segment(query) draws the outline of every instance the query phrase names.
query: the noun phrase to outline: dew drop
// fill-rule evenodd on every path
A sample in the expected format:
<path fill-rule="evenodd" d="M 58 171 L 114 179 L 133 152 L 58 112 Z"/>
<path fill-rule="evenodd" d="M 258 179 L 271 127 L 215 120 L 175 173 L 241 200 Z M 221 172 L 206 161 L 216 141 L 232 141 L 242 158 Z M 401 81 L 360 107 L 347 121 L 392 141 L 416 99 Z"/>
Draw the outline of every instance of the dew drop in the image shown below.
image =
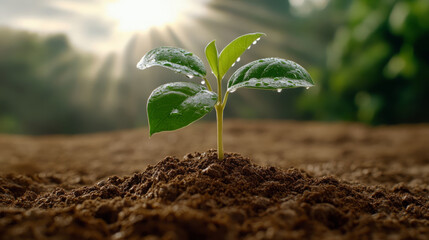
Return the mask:
<path fill-rule="evenodd" d="M 253 43 L 254 46 L 257 42 L 256 39 Z"/>
<path fill-rule="evenodd" d="M 282 89 L 277 89 L 278 94 L 279 93 L 282 92 Z"/>
<path fill-rule="evenodd" d="M 170 114 L 171 115 L 180 113 L 179 112 L 179 110 L 177 109 L 173 109 Z"/>
<path fill-rule="evenodd" d="M 233 67 L 235 64 L 235 62 L 234 62 L 231 67 Z"/>
<path fill-rule="evenodd" d="M 236 62 L 240 62 L 241 58 L 239 56 L 236 61 Z"/>
<path fill-rule="evenodd" d="M 237 89 L 233 89 L 228 92 L 233 93 L 236 91 L 236 90 Z"/>
<path fill-rule="evenodd" d="M 309 88 L 310 87 L 306 87 L 307 91 Z"/>
<path fill-rule="evenodd" d="M 191 79 L 195 76 L 192 75 L 188 75 L 186 76 Z"/>
<path fill-rule="evenodd" d="M 204 85 L 205 83 L 204 79 L 203 81 L 202 79 L 201 84 Z"/>
<path fill-rule="evenodd" d="M 258 37 L 260 38 L 256 39 L 256 41 L 258 41 L 262 38 Z"/>
<path fill-rule="evenodd" d="M 250 49 L 252 47 L 250 46 L 246 49 Z"/>

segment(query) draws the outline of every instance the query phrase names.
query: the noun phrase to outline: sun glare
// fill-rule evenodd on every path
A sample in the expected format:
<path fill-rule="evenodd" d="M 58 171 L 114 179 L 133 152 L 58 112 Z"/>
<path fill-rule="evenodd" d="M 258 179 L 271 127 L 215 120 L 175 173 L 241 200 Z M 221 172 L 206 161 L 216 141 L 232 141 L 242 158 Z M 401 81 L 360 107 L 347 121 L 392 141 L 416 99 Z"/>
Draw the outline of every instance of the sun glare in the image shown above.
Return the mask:
<path fill-rule="evenodd" d="M 107 9 L 107 14 L 112 18 L 116 20 L 119 28 L 123 31 L 133 31 L 144 30 L 154 26 L 160 26 L 175 22 L 179 19 L 182 14 L 186 11 L 189 6 L 189 1 L 167 0 L 117 0 L 108 4 Z"/>

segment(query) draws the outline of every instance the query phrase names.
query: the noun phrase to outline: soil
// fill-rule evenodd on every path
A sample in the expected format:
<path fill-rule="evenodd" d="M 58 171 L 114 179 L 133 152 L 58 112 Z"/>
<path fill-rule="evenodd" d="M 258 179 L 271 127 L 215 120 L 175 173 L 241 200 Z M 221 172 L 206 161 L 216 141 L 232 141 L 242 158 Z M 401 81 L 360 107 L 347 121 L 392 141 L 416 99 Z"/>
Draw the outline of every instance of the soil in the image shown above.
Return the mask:
<path fill-rule="evenodd" d="M 225 122 L 225 149 L 241 153 L 226 153 L 224 161 L 218 161 L 216 150 L 209 150 L 215 143 L 215 124 L 201 123 L 179 131 L 158 134 L 149 139 L 146 129 L 87 135 L 37 137 L 0 135 L 0 239 L 429 239 L 429 124 L 368 127 L 360 124 L 269 121 L 245 121 L 231 120 Z"/>

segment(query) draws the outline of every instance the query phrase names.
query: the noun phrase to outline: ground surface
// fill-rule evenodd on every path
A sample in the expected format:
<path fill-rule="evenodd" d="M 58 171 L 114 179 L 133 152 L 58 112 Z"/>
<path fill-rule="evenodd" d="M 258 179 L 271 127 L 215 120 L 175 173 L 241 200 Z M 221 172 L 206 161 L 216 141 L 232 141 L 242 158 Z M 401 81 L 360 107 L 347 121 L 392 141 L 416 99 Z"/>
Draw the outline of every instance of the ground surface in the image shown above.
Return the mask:
<path fill-rule="evenodd" d="M 334 124 L 269 121 L 225 121 L 225 150 L 240 154 L 227 154 L 226 161 L 216 161 L 216 152 L 207 150 L 215 147 L 215 125 L 210 123 L 197 124 L 179 131 L 159 134 L 148 139 L 147 129 L 89 135 L 34 137 L 0 135 L 0 239 L 140 239 L 144 237 L 149 239 L 429 239 L 429 125 L 405 125 L 372 128 L 356 124 L 338 123 Z"/>

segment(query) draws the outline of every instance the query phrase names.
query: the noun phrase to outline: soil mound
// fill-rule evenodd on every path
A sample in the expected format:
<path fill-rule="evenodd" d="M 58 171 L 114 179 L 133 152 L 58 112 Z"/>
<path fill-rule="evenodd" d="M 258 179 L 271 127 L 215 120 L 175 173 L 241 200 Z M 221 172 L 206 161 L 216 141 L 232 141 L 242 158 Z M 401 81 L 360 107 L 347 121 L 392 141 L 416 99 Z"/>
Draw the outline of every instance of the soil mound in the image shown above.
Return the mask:
<path fill-rule="evenodd" d="M 301 170 L 292 168 L 285 170 L 273 167 L 264 167 L 253 164 L 249 159 L 237 154 L 226 154 L 224 161 L 219 161 L 215 151 L 211 150 L 204 153 L 187 154 L 182 160 L 174 157 L 167 157 L 154 166 L 150 166 L 143 172 L 124 177 L 112 176 L 91 186 L 74 187 L 58 179 L 42 178 L 31 175 L 9 175 L 0 179 L 0 236 L 5 239 L 227 239 L 423 239 L 429 237 L 429 194 L 427 190 L 415 188 L 411 189 L 404 185 L 397 185 L 390 189 L 380 186 L 369 186 L 343 181 L 335 177 L 314 177 Z"/>

